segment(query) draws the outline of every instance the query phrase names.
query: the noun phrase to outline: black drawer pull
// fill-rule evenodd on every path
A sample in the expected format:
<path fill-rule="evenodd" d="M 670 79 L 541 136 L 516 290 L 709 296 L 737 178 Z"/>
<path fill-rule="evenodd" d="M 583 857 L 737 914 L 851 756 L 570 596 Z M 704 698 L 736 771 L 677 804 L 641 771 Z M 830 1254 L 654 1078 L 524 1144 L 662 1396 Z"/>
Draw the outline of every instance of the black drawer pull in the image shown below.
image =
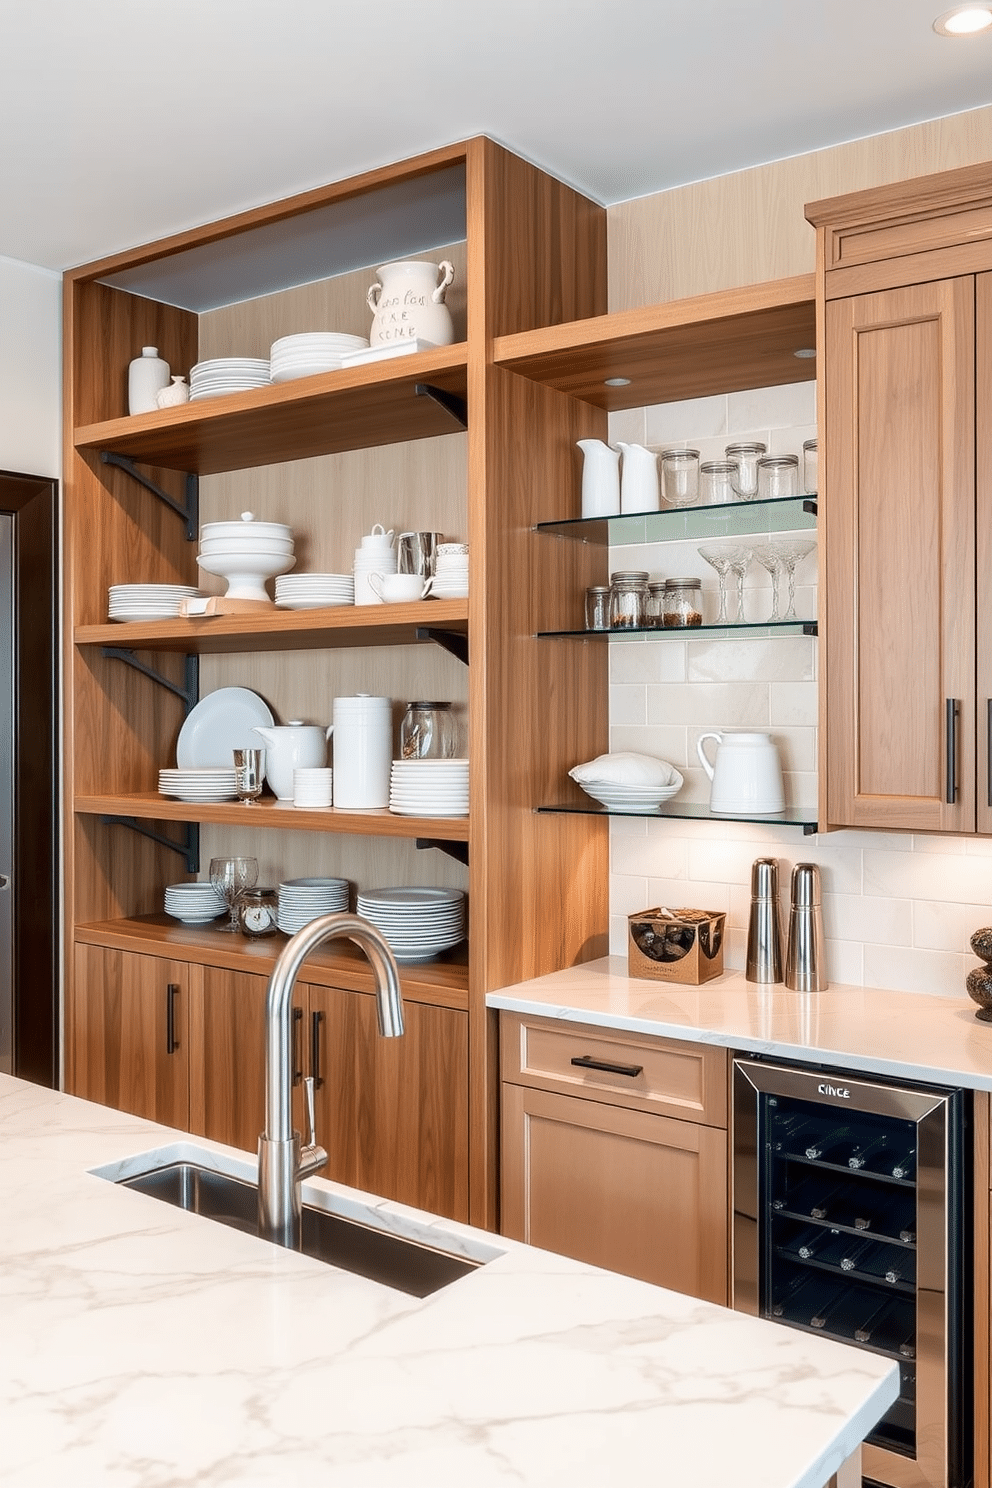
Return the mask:
<path fill-rule="evenodd" d="M 311 1016 L 311 1074 L 315 1089 L 319 1089 L 324 1082 L 320 1072 L 320 1044 L 321 1040 L 320 1027 L 325 1015 L 318 1011 L 312 1011 Z"/>
<path fill-rule="evenodd" d="M 643 1072 L 643 1066 L 614 1063 L 597 1059 L 590 1055 L 585 1055 L 571 1058 L 571 1065 L 583 1068 L 635 1078 Z"/>
<path fill-rule="evenodd" d="M 180 988 L 178 984 L 168 984 L 166 1000 L 166 1036 L 167 1054 L 171 1055 L 178 1051 L 180 1045 L 176 1033 L 175 1007 Z"/>
<path fill-rule="evenodd" d="M 957 744 L 958 722 L 960 707 L 958 699 L 947 698 L 945 702 L 945 801 L 952 806 L 956 801 L 958 789 L 957 770 Z"/>

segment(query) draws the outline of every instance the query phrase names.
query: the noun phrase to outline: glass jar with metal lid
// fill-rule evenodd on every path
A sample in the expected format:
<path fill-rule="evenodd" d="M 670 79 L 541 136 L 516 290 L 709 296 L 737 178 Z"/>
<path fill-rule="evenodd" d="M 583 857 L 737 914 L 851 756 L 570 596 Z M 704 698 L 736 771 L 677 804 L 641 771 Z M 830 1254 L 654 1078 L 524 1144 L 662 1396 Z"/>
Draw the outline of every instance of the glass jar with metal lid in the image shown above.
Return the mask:
<path fill-rule="evenodd" d="M 585 592 L 585 628 L 589 630 L 608 630 L 610 625 L 610 597 L 611 591 L 609 586 L 589 586 Z"/>
<path fill-rule="evenodd" d="M 663 600 L 663 628 L 693 627 L 702 625 L 701 580 L 692 577 L 666 579 Z"/>
<path fill-rule="evenodd" d="M 761 441 L 742 441 L 725 446 L 725 459 L 738 465 L 736 475 L 732 477 L 733 489 L 740 500 L 754 500 L 757 496 L 757 464 L 760 457 L 766 454 L 767 446 Z"/>
<path fill-rule="evenodd" d="M 645 626 L 650 627 L 662 628 L 664 624 L 664 599 L 666 580 L 649 582 L 645 616 Z"/>
<path fill-rule="evenodd" d="M 757 463 L 758 481 L 758 499 L 779 499 L 797 496 L 799 482 L 798 457 L 794 455 L 769 456 L 759 459 Z"/>
<path fill-rule="evenodd" d="M 818 489 L 818 440 L 814 438 L 803 442 L 803 491 L 807 494 L 816 494 Z"/>
<path fill-rule="evenodd" d="M 237 911 L 240 927 L 243 934 L 251 938 L 264 938 L 275 934 L 278 927 L 278 898 L 277 889 L 270 887 L 257 887 L 243 892 L 239 898 Z"/>
<path fill-rule="evenodd" d="M 649 574 L 645 571 L 619 571 L 611 574 L 610 599 L 610 629 L 636 629 L 644 626 L 648 593 L 647 588 Z"/>

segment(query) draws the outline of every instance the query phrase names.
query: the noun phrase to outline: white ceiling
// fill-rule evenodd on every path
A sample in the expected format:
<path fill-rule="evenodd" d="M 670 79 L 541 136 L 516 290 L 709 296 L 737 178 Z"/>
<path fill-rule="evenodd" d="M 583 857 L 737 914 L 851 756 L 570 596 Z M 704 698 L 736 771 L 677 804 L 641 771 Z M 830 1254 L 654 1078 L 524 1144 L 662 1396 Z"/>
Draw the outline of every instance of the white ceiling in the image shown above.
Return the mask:
<path fill-rule="evenodd" d="M 0 0 L 0 254 L 57 270 L 449 142 L 485 132 L 606 204 L 992 102 L 992 33 L 968 41 L 940 39 L 930 25 L 949 0 L 456 0 L 451 4 L 380 0 L 373 5 L 320 0 Z"/>

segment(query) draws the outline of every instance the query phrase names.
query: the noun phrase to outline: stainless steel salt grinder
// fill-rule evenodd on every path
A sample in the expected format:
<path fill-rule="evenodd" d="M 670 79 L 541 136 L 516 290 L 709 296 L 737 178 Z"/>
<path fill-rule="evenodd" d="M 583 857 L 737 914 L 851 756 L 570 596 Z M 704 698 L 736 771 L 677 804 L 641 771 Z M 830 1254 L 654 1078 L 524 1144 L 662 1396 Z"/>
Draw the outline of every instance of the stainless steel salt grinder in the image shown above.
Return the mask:
<path fill-rule="evenodd" d="M 780 983 L 782 979 L 782 954 L 780 928 L 778 863 L 774 858 L 759 858 L 752 864 L 751 881 L 751 898 L 746 955 L 746 981 L 758 983 Z"/>
<path fill-rule="evenodd" d="M 815 992 L 827 987 L 823 964 L 823 930 L 819 870 L 816 864 L 796 864 L 793 870 L 791 884 L 791 902 L 786 963 L 785 984 L 789 989 L 802 992 Z"/>

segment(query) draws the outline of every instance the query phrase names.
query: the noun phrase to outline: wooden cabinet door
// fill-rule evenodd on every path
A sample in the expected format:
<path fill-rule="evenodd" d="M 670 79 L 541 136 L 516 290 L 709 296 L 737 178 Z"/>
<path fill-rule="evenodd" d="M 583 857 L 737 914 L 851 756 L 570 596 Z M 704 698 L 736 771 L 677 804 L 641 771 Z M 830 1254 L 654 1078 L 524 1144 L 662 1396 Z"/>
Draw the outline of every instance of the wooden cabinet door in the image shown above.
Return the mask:
<path fill-rule="evenodd" d="M 255 1154 L 265 1120 L 265 1001 L 268 977 L 206 966 L 194 969 L 190 997 L 190 1131 Z M 299 1128 L 301 1107 L 299 1096 L 305 1067 L 304 1034 L 306 994 L 298 985 L 294 999 L 294 1119 Z"/>
<path fill-rule="evenodd" d="M 975 830 L 975 500 L 974 455 L 975 284 L 971 276 L 831 301 L 826 304 L 824 496 L 819 515 L 825 562 L 821 747 L 825 747 L 828 824 L 957 832 Z M 948 760 L 946 701 L 957 701 L 956 757 Z M 949 801 L 948 776 L 952 765 L 958 787 Z"/>
<path fill-rule="evenodd" d="M 405 1035 L 396 1039 L 380 1038 L 373 995 L 309 985 L 310 1043 L 317 1056 L 317 1139 L 330 1153 L 326 1176 L 369 1192 L 460 1220 L 468 1219 L 468 1021 L 465 1012 L 408 1001 L 404 1003 Z"/>
<path fill-rule="evenodd" d="M 977 716 L 978 752 L 977 815 L 979 832 L 992 834 L 992 581 L 992 402 L 992 272 L 976 277 L 976 465 L 978 645 L 977 652 L 978 712 Z"/>
<path fill-rule="evenodd" d="M 189 968 L 184 962 L 79 944 L 75 954 L 76 977 L 70 1035 L 73 1047 L 71 1093 L 149 1119 L 185 1130 L 188 1123 L 188 1002 Z"/>
<path fill-rule="evenodd" d="M 725 1306 L 728 1294 L 727 1206 L 727 1133 L 720 1129 L 511 1084 L 502 1085 L 502 1230 L 509 1237 Z"/>

